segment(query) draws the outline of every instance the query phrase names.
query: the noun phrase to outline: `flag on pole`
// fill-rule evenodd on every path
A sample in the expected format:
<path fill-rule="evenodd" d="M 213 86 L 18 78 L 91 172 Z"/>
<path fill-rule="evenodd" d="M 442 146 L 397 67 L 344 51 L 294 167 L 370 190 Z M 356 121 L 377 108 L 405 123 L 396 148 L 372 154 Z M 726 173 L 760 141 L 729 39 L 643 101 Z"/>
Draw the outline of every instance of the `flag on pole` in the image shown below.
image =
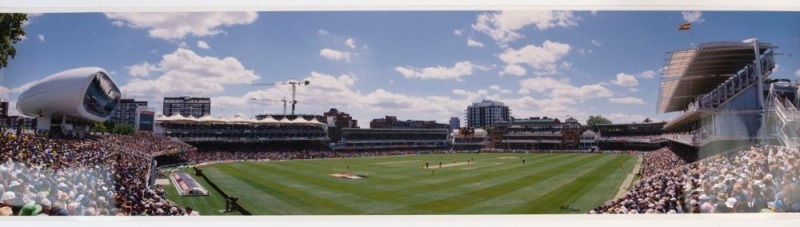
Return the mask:
<path fill-rule="evenodd" d="M 691 28 L 691 23 L 685 23 L 687 24 L 683 24 L 679 26 L 679 30 L 690 30 Z"/>

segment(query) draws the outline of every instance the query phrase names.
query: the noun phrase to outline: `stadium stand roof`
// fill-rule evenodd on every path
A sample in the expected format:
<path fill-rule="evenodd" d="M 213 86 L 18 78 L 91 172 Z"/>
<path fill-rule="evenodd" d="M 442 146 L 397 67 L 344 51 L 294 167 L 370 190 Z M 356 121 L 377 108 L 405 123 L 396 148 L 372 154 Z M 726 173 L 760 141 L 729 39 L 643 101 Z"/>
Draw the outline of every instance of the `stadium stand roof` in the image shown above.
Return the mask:
<path fill-rule="evenodd" d="M 624 123 L 604 124 L 596 124 L 597 127 L 607 127 L 626 126 L 657 126 L 666 124 L 666 122 L 651 122 L 647 123 L 641 122 L 643 123 Z"/>
<path fill-rule="evenodd" d="M 232 124 L 294 124 L 317 125 L 323 125 L 325 124 L 315 119 L 309 120 L 299 117 L 293 120 L 289 120 L 286 118 L 279 120 L 269 117 L 264 118 L 260 120 L 242 118 L 242 117 L 237 115 L 232 119 L 226 119 L 222 117 L 216 118 L 207 115 L 199 118 L 189 117 L 183 116 L 179 114 L 175 114 L 175 115 L 167 117 L 160 115 L 156 117 L 156 121 L 161 122 L 186 123 L 209 123 Z"/>
<path fill-rule="evenodd" d="M 752 42 L 747 40 L 740 42 L 714 42 L 701 44 L 696 48 L 675 51 L 667 54 L 668 62 L 663 72 L 657 108 L 657 113 L 664 113 L 684 110 L 692 102 L 699 96 L 708 93 L 755 59 L 754 48 Z M 769 43 L 759 43 L 760 52 L 764 53 L 767 49 L 778 48 Z"/>

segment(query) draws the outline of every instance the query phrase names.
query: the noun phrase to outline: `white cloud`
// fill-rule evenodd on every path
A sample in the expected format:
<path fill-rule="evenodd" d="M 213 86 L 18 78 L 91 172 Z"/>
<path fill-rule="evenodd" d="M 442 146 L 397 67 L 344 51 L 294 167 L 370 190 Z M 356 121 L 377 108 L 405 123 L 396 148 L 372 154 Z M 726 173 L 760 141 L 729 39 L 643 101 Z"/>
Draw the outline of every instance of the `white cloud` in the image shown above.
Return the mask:
<path fill-rule="evenodd" d="M 527 70 L 523 67 L 519 65 L 515 64 L 510 64 L 505 66 L 503 71 L 499 73 L 501 76 L 507 74 L 515 75 L 516 76 L 522 76 L 526 74 L 527 72 Z"/>
<path fill-rule="evenodd" d="M 627 114 L 615 113 L 611 113 L 613 114 L 603 114 L 602 116 L 607 118 L 613 122 L 614 123 L 619 123 L 617 124 L 626 123 L 639 123 L 644 121 L 647 117 L 642 115 L 632 114 L 631 115 Z"/>
<path fill-rule="evenodd" d="M 590 12 L 593 17 L 596 17 L 597 15 L 597 10 L 591 10 Z"/>
<path fill-rule="evenodd" d="M 125 25 L 125 22 L 121 21 L 112 21 L 112 25 L 117 27 L 121 27 Z"/>
<path fill-rule="evenodd" d="M 620 73 L 616 75 L 616 79 L 615 79 L 610 82 L 619 86 L 628 87 L 634 87 L 638 86 L 638 81 L 635 76 L 623 73 Z"/>
<path fill-rule="evenodd" d="M 599 40 L 591 40 L 592 45 L 597 46 L 598 46 L 598 47 L 603 45 L 603 42 Z"/>
<path fill-rule="evenodd" d="M 570 84 L 569 80 L 565 79 L 558 80 L 548 77 L 537 77 L 535 78 L 531 78 L 520 80 L 519 83 L 521 88 L 519 93 L 526 94 L 530 92 L 545 93 L 548 97 L 556 99 L 575 100 L 586 100 L 598 98 L 611 97 L 613 92 L 599 84 L 584 85 L 577 87 Z"/>
<path fill-rule="evenodd" d="M 459 36 L 463 36 L 463 30 L 461 29 L 456 29 L 453 31 L 454 35 Z"/>
<path fill-rule="evenodd" d="M 23 21 L 22 26 L 24 27 L 30 24 L 33 20 L 35 18 L 44 15 L 41 13 L 27 13 L 27 20 L 25 21 Z"/>
<path fill-rule="evenodd" d="M 182 48 L 187 49 L 189 48 L 189 45 L 184 41 L 182 41 L 178 46 L 178 48 Z"/>
<path fill-rule="evenodd" d="M 224 91 L 224 85 L 249 84 L 261 78 L 253 71 L 245 68 L 240 61 L 233 57 L 220 58 L 208 56 L 200 56 L 188 49 L 179 48 L 174 52 L 163 56 L 161 61 L 157 64 L 143 63 L 127 67 L 131 76 L 145 76 L 159 72 L 159 76 L 154 79 L 147 79 L 133 78 L 125 85 L 120 88 L 126 96 L 132 96 L 155 99 L 171 95 L 203 95 L 216 94 Z"/>
<path fill-rule="evenodd" d="M 209 45 L 205 42 L 201 40 L 200 40 L 197 42 L 197 46 L 202 49 L 210 49 Z"/>
<path fill-rule="evenodd" d="M 148 30 L 149 36 L 153 38 L 171 40 L 182 39 L 189 35 L 199 37 L 216 35 L 224 32 L 219 28 L 224 26 L 243 25 L 253 23 L 259 15 L 255 12 L 181 12 L 159 13 L 148 12 L 138 13 L 126 13 L 105 13 L 105 16 L 112 20 L 112 24 L 116 26 L 125 25 L 133 28 L 144 29 Z"/>
<path fill-rule="evenodd" d="M 389 80 L 389 83 L 392 84 L 396 81 L 393 80 Z"/>
<path fill-rule="evenodd" d="M 391 113 L 403 119 L 435 120 L 446 123 L 450 116 L 462 114 L 465 108 L 472 103 L 485 99 L 501 100 L 512 108 L 515 116 L 546 116 L 562 118 L 571 115 L 578 119 L 585 119 L 588 115 L 573 107 L 581 101 L 597 98 L 606 98 L 611 96 L 611 92 L 601 86 L 594 85 L 572 86 L 567 79 L 555 80 L 548 78 L 542 78 L 538 81 L 531 81 L 524 85 L 540 84 L 546 88 L 529 88 L 541 90 L 549 97 L 537 98 L 526 96 L 514 99 L 505 98 L 501 99 L 498 95 L 507 91 L 498 85 L 490 86 L 486 89 L 472 90 L 455 89 L 448 95 L 440 96 L 404 94 L 382 89 L 367 91 L 358 90 L 358 81 L 354 75 L 348 74 L 337 76 L 314 72 L 304 79 L 310 80 L 312 84 L 297 89 L 297 113 L 311 113 L 315 111 L 324 111 L 328 108 L 338 108 L 349 113 L 356 119 L 362 122 L 362 128 L 369 120 Z M 212 102 L 217 103 L 214 108 L 226 108 L 225 112 L 232 114 L 238 112 L 248 113 L 255 106 L 260 106 L 267 111 L 275 113 L 282 112 L 282 103 L 257 103 L 250 99 L 279 99 L 291 96 L 291 88 L 284 86 L 276 86 L 249 92 L 241 96 L 230 96 L 212 97 Z M 578 95 L 568 95 L 554 90 L 565 89 Z"/>
<path fill-rule="evenodd" d="M 149 77 L 151 71 L 157 71 L 159 68 L 155 65 L 145 62 L 141 64 L 134 65 L 127 67 L 128 71 L 128 74 L 134 77 Z"/>
<path fill-rule="evenodd" d="M 367 122 L 373 118 L 391 113 L 403 118 L 414 119 L 425 119 L 445 121 L 454 114 L 462 112 L 471 102 L 476 101 L 483 97 L 489 97 L 486 90 L 482 90 L 476 93 L 466 92 L 457 99 L 445 96 L 412 96 L 379 89 L 365 93 L 356 89 L 356 80 L 355 76 L 347 74 L 336 76 L 315 72 L 311 72 L 310 76 L 303 78 L 311 81 L 311 85 L 298 88 L 297 97 L 297 113 L 307 113 L 311 110 L 319 110 L 321 106 L 326 107 L 335 107 L 348 112 L 356 119 L 362 122 Z M 227 107 L 252 108 L 254 98 L 258 100 L 269 99 L 279 99 L 291 96 L 291 89 L 281 86 L 276 86 L 261 90 L 248 92 L 240 97 L 225 96 L 217 97 L 211 97 L 216 106 Z M 266 106 L 273 109 L 273 112 L 279 112 L 280 105 Z M 259 103 L 263 105 L 268 103 Z"/>
<path fill-rule="evenodd" d="M 8 107 L 9 105 L 8 111 L 8 115 L 11 116 L 23 116 L 23 114 L 22 114 L 17 110 L 16 105 L 16 101 L 14 101 L 8 100 Z"/>
<path fill-rule="evenodd" d="M 800 69 L 799 69 L 795 72 L 795 76 L 800 77 Z"/>
<path fill-rule="evenodd" d="M 499 12 L 482 14 L 477 17 L 475 24 L 471 24 L 473 29 L 484 33 L 488 35 L 502 46 L 507 43 L 525 37 L 518 32 L 523 28 L 530 25 L 534 25 L 540 30 L 544 30 L 555 27 L 568 27 L 577 25 L 578 17 L 573 15 L 571 11 L 503 11 Z"/>
<path fill-rule="evenodd" d="M 40 80 L 34 80 L 36 81 L 31 81 L 20 86 L 13 88 L 8 91 L 11 93 L 15 93 L 17 94 L 22 93 L 22 92 L 27 90 L 34 85 L 35 85 L 42 81 Z"/>
<path fill-rule="evenodd" d="M 643 105 L 644 103 L 645 102 L 641 99 L 633 97 L 623 97 L 621 98 L 610 98 L 609 101 L 615 103 L 625 104 L 636 105 Z"/>
<path fill-rule="evenodd" d="M 356 48 L 356 45 L 354 39 L 350 38 L 349 38 L 345 41 L 345 45 L 346 45 L 351 48 Z"/>
<path fill-rule="evenodd" d="M 8 99 L 8 95 L 9 95 L 11 91 L 7 88 L 1 85 L 0 86 L 0 100 L 6 101 Z"/>
<path fill-rule="evenodd" d="M 468 38 L 467 41 L 467 45 L 473 47 L 482 47 L 480 48 L 484 47 L 484 44 L 480 42 L 476 41 L 471 38 Z"/>
<path fill-rule="evenodd" d="M 349 52 L 342 51 L 325 48 L 320 51 L 320 56 L 321 56 L 327 59 L 332 60 L 338 61 L 339 60 L 343 60 L 347 62 L 350 62 L 351 56 L 355 55 L 354 54 Z"/>
<path fill-rule="evenodd" d="M 488 88 L 490 89 L 501 93 L 511 93 L 512 91 L 505 89 L 502 88 L 498 85 L 492 85 Z"/>
<path fill-rule="evenodd" d="M 510 48 L 506 49 L 503 53 L 499 54 L 498 56 L 503 62 L 507 64 L 506 68 L 508 72 L 509 65 L 516 65 L 525 64 L 533 68 L 535 75 L 549 75 L 556 74 L 558 67 L 557 63 L 565 56 L 568 54 L 571 48 L 570 45 L 551 41 L 545 40 L 541 46 L 528 45 L 517 50 Z M 521 72 L 517 67 L 511 66 L 512 71 Z"/>
<path fill-rule="evenodd" d="M 45 40 L 45 36 L 41 34 L 40 34 L 37 36 L 39 41 L 44 42 Z"/>
<path fill-rule="evenodd" d="M 593 52 L 591 49 L 586 49 L 580 48 L 582 49 L 578 49 L 577 52 L 578 53 L 582 56 L 586 56 L 584 55 L 589 54 Z"/>
<path fill-rule="evenodd" d="M 152 54 L 158 53 L 158 50 L 154 49 L 149 51 L 148 52 Z"/>
<path fill-rule="evenodd" d="M 641 73 L 640 73 L 639 77 L 642 78 L 650 79 L 655 77 L 658 74 L 654 71 L 652 70 L 648 70 Z"/>
<path fill-rule="evenodd" d="M 570 87 L 569 89 L 557 90 L 553 90 L 551 96 L 555 97 L 572 98 L 579 100 L 587 100 L 602 97 L 608 97 L 612 95 L 612 92 L 608 89 L 598 84 L 591 85 L 585 85 L 578 87 Z"/>
<path fill-rule="evenodd" d="M 329 33 L 327 30 L 321 29 L 316 32 L 320 35 L 328 35 Z"/>
<path fill-rule="evenodd" d="M 27 39 L 28 38 L 24 35 L 20 35 L 19 37 L 21 42 L 22 41 L 23 41 Z"/>
<path fill-rule="evenodd" d="M 698 11 L 683 11 L 682 13 L 681 11 L 684 20 L 688 23 L 694 23 L 699 24 L 704 22 L 704 20 L 702 17 L 702 12 Z"/>
<path fill-rule="evenodd" d="M 476 69 L 486 71 L 490 69 L 490 67 L 478 65 L 472 63 L 468 61 L 456 62 L 453 67 L 440 66 L 428 67 L 420 69 L 408 66 L 398 66 L 394 68 L 395 71 L 401 74 L 406 78 L 433 79 L 444 80 L 453 79 L 461 81 L 461 77 L 472 75 L 475 68 Z"/>

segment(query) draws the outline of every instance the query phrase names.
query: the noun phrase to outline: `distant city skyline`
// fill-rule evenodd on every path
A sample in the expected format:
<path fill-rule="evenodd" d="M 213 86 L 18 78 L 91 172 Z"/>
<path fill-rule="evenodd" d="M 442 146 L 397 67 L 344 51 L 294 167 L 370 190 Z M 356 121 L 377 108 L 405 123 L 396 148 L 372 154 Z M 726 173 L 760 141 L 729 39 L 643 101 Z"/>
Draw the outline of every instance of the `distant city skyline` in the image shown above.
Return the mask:
<path fill-rule="evenodd" d="M 773 78 L 797 79 L 800 75 L 800 63 L 794 55 L 800 50 L 800 12 L 646 11 L 442 11 L 404 12 L 238 12 L 168 13 L 81 13 L 31 14 L 24 28 L 28 35 L 17 45 L 17 55 L 0 74 L 0 98 L 10 102 L 10 114 L 17 115 L 15 105 L 18 94 L 40 79 L 61 71 L 78 67 L 95 66 L 108 70 L 126 98 L 146 101 L 160 113 L 164 97 L 179 96 L 210 97 L 212 116 L 231 118 L 237 114 L 249 117 L 254 113 L 283 114 L 283 103 L 269 100 L 291 99 L 291 85 L 252 86 L 251 83 L 269 83 L 307 79 L 312 83 L 297 88 L 297 114 L 321 114 L 333 107 L 364 123 L 388 115 L 403 119 L 426 120 L 448 123 L 451 117 L 459 117 L 466 126 L 465 111 L 470 104 L 486 99 L 506 103 L 515 119 L 543 116 L 562 119 L 572 116 L 584 124 L 589 115 L 602 115 L 617 123 L 642 122 L 646 117 L 656 121 L 670 120 L 676 113 L 656 114 L 657 93 L 666 52 L 690 48 L 690 32 L 677 30 L 681 24 L 691 23 L 694 44 L 719 41 L 740 41 L 753 38 L 779 46 Z"/>

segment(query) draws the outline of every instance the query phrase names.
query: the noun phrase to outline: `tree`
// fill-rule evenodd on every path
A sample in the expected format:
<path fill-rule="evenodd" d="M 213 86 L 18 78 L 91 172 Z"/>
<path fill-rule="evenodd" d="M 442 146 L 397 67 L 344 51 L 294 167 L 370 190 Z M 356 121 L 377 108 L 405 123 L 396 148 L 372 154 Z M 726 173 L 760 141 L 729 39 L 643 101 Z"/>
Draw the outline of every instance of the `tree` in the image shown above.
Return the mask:
<path fill-rule="evenodd" d="M 27 15 L 23 13 L 0 13 L 0 68 L 5 68 L 8 64 L 9 57 L 13 59 L 16 55 L 16 50 L 13 45 L 22 40 L 22 37 L 26 34 L 22 26 L 25 21 L 27 21 Z"/>
<path fill-rule="evenodd" d="M 127 124 L 119 124 L 121 125 L 116 125 L 116 127 L 114 127 L 113 132 L 115 134 L 126 135 L 130 135 L 134 134 L 135 130 L 136 129 L 132 126 Z"/>
<path fill-rule="evenodd" d="M 105 125 L 106 124 L 101 123 L 97 122 L 99 123 L 95 123 L 93 127 L 92 126 L 91 131 L 95 132 L 99 132 L 103 133 L 108 132 L 108 130 Z"/>
<path fill-rule="evenodd" d="M 104 122 L 103 123 L 107 131 L 112 132 L 113 132 L 114 129 L 117 123 L 109 119 Z"/>
<path fill-rule="evenodd" d="M 612 122 L 608 119 L 601 116 L 602 115 L 592 116 L 590 115 L 587 121 L 587 126 L 593 131 L 598 131 L 596 125 L 601 124 L 612 124 Z"/>

